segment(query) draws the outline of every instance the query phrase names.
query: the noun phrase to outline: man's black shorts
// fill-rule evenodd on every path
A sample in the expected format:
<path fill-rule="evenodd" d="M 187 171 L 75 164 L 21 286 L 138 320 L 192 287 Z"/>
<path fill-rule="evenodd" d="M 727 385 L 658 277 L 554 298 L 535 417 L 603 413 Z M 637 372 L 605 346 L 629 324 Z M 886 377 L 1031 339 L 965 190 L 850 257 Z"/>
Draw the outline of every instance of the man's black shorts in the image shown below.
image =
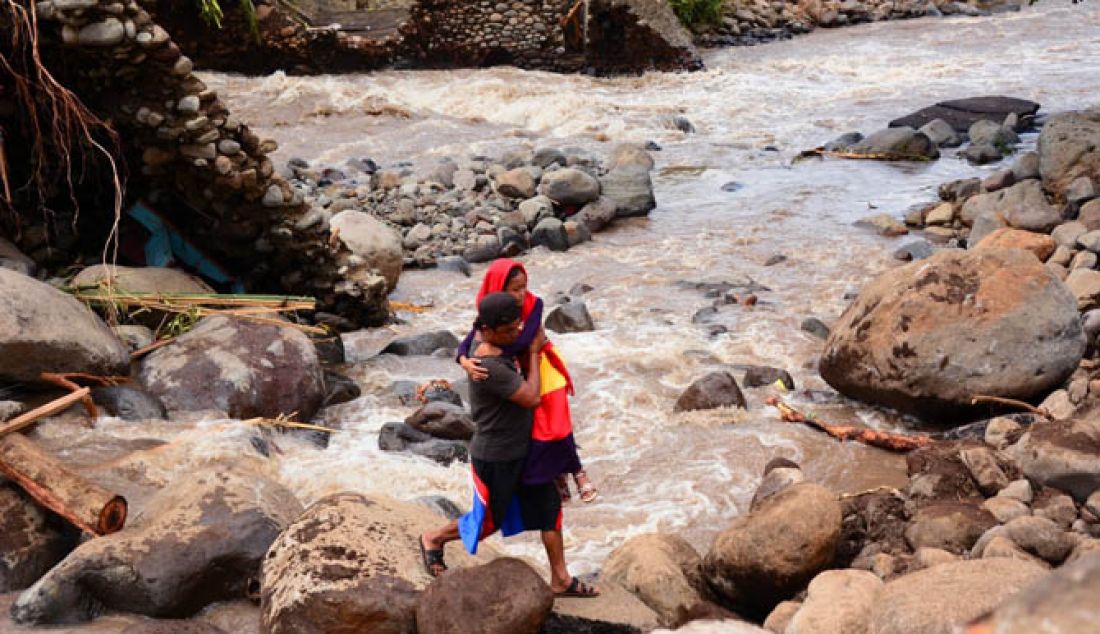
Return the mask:
<path fill-rule="evenodd" d="M 551 531 L 560 530 L 561 499 L 553 483 L 526 485 L 521 483 L 525 459 L 503 462 L 482 461 L 475 458 L 470 458 L 473 468 L 477 476 L 489 491 L 488 502 L 490 515 L 495 528 L 499 528 L 513 497 L 518 497 L 524 525 L 527 530 Z"/>

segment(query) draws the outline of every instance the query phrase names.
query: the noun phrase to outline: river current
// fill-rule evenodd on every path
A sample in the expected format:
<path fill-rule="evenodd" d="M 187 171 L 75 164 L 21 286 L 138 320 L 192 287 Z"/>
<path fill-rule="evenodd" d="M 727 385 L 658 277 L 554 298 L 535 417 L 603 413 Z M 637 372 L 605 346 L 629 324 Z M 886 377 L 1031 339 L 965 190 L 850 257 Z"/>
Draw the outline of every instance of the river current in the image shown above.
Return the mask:
<path fill-rule="evenodd" d="M 686 385 L 710 371 L 757 363 L 789 369 L 799 387 L 787 400 L 828 420 L 897 429 L 913 424 L 882 411 L 838 397 L 815 373 L 823 342 L 798 328 L 806 316 L 833 322 L 862 283 L 897 263 L 891 252 L 914 237 L 885 239 L 852 224 L 873 212 L 900 215 L 909 205 L 933 200 L 938 183 L 979 172 L 948 153 L 935 163 L 906 165 L 836 160 L 791 162 L 798 153 L 852 129 L 872 133 L 894 118 L 944 99 L 1000 93 L 1039 101 L 1045 113 L 1096 104 L 1100 88 L 1100 5 L 1046 0 L 1035 7 L 986 18 L 922 19 L 820 31 L 782 43 L 709 52 L 706 72 L 615 78 L 558 75 L 512 69 L 396 72 L 316 77 L 202 75 L 244 121 L 280 143 L 276 162 L 299 156 L 316 165 L 340 166 L 350 157 L 371 157 L 381 165 L 501 152 L 515 146 L 577 146 L 604 155 L 618 142 L 657 142 L 655 181 L 658 206 L 648 219 L 626 221 L 563 254 L 537 249 L 521 258 L 530 272 L 532 290 L 548 299 L 580 282 L 595 287 L 585 298 L 598 326 L 595 332 L 552 336 L 572 367 L 578 388 L 572 407 L 582 458 L 602 492 L 596 504 L 573 503 L 566 511 L 567 556 L 575 573 L 597 569 L 610 551 L 631 535 L 658 530 L 680 532 L 704 552 L 715 533 L 746 507 L 766 461 L 779 455 L 801 462 L 809 478 L 844 492 L 904 483 L 904 460 L 882 451 L 836 442 L 805 428 L 780 422 L 775 410 L 762 404 L 771 389 L 747 389 L 748 410 L 673 414 L 673 404 Z M 483 264 L 469 279 L 448 271 L 406 271 L 392 298 L 432 307 L 397 326 L 347 335 L 351 375 L 363 385 L 364 397 L 327 411 L 325 419 L 342 427 L 326 451 L 286 438 L 267 468 L 308 503 L 339 490 L 381 491 L 406 499 L 437 493 L 468 505 L 468 466 L 441 467 L 424 459 L 379 452 L 377 432 L 385 422 L 401 420 L 413 410 L 391 396 L 394 380 L 461 379 L 461 371 L 450 359 L 374 357 L 374 353 L 392 336 L 441 328 L 463 333 L 470 322 Z M 173 441 L 154 464 L 164 475 L 240 449 L 243 422 L 205 421 L 183 431 L 167 425 L 152 432 Z M 755 307 L 727 306 L 717 316 L 729 333 L 711 337 L 691 316 L 711 302 L 701 292 L 677 287 L 677 281 L 751 281 L 767 287 Z M 542 561 L 536 537 L 498 541 L 506 550 Z M 103 427 L 127 439 L 146 436 L 118 422 Z M 685 135 L 670 122 L 678 114 L 690 119 L 697 131 Z M 775 253 L 789 258 L 776 266 L 763 265 Z M 722 190 L 729 181 L 743 186 L 733 193 Z"/>

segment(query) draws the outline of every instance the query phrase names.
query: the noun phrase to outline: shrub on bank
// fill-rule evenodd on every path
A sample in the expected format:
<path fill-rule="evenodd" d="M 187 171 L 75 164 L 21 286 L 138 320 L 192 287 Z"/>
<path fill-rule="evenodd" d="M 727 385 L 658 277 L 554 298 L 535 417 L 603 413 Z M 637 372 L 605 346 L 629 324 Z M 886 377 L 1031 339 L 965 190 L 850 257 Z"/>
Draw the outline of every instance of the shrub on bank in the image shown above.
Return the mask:
<path fill-rule="evenodd" d="M 704 24 L 713 24 L 718 22 L 721 17 L 722 0 L 669 0 L 670 5 L 684 26 L 691 27 Z"/>

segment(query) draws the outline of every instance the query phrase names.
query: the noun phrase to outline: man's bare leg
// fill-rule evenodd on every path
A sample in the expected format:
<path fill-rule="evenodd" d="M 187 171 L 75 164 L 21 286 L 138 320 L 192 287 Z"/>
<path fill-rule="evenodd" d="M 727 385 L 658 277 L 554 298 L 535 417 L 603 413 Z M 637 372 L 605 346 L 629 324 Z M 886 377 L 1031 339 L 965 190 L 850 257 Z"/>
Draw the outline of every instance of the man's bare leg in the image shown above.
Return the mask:
<path fill-rule="evenodd" d="M 565 592 L 572 585 L 572 577 L 569 573 L 565 563 L 563 536 L 561 531 L 542 531 L 541 535 L 550 566 L 551 574 L 551 589 L 555 594 Z M 591 594 L 598 595 L 599 591 L 595 588 L 591 588 Z"/>

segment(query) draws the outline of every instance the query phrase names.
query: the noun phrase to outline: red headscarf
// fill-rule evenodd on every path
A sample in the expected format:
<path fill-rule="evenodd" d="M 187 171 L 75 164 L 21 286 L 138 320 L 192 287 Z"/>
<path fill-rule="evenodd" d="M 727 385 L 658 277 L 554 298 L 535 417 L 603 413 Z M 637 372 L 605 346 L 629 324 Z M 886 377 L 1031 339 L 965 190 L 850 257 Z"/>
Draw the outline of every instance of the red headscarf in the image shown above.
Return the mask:
<path fill-rule="evenodd" d="M 527 277 L 526 271 L 522 264 L 507 258 L 502 258 L 494 261 L 487 270 L 476 298 L 475 305 L 480 305 L 481 301 L 486 295 L 497 292 L 503 292 L 508 275 L 512 270 L 518 268 Z M 523 301 L 521 318 L 526 322 L 537 301 L 537 297 L 528 290 Z"/>

